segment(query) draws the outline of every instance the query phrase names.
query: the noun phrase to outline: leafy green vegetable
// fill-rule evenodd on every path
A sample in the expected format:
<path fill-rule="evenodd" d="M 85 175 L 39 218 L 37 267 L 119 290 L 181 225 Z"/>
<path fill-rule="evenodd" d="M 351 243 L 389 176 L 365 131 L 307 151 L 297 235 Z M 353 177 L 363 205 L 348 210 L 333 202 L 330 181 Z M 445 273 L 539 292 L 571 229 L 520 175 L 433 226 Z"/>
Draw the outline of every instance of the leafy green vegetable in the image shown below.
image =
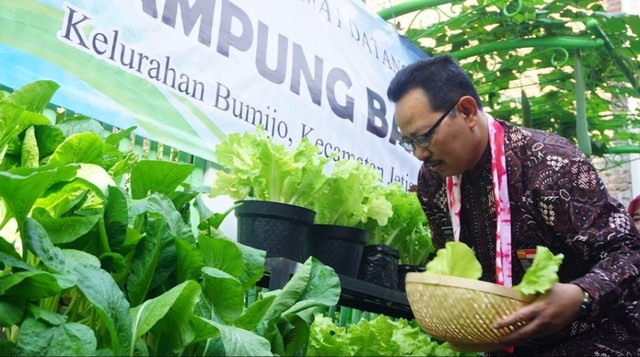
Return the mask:
<path fill-rule="evenodd" d="M 393 213 L 390 204 L 385 198 L 382 190 L 380 173 L 371 166 L 365 165 L 354 159 L 339 160 L 330 169 L 328 164 L 335 156 L 325 157 L 318 153 L 318 149 L 305 138 L 292 150 L 271 140 L 266 134 L 262 126 L 258 126 L 255 133 L 231 134 L 216 147 L 215 153 L 219 162 L 226 169 L 217 172 L 216 179 L 211 188 L 211 196 L 226 195 L 235 200 L 243 200 L 247 198 L 293 204 L 314 210 L 317 214 L 315 223 L 340 225 L 354 227 L 371 219 L 383 226 Z"/>
<path fill-rule="evenodd" d="M 525 295 L 543 294 L 549 290 L 559 279 L 557 274 L 564 257 L 562 253 L 555 255 L 546 247 L 542 246 L 536 246 L 536 254 L 531 265 L 525 273 L 521 282 L 513 288 Z"/>
<path fill-rule="evenodd" d="M 217 145 L 215 152 L 218 162 L 226 169 L 217 172 L 215 181 L 211 187 L 211 196 L 226 195 L 236 200 L 243 200 L 249 198 L 292 204 L 304 207 L 311 208 L 318 192 L 324 185 L 326 178 L 324 173 L 325 167 L 330 159 L 318 154 L 317 147 L 304 138 L 294 150 L 289 150 L 283 145 L 276 143 L 267 136 L 262 126 L 258 126 L 255 133 L 247 132 L 240 134 L 236 133 L 228 135 L 226 139 Z"/>
<path fill-rule="evenodd" d="M 418 327 L 409 323 L 406 319 L 393 319 L 385 315 L 379 315 L 370 320 L 363 319 L 346 327 L 336 326 L 331 318 L 317 314 L 311 328 L 307 356 L 465 356 L 476 356 L 477 354 L 455 352 L 451 349 L 449 344 L 436 341 Z"/>
<path fill-rule="evenodd" d="M 482 268 L 471 248 L 461 242 L 446 242 L 445 248 L 437 250 L 436 257 L 426 265 L 426 272 L 435 274 L 455 276 L 472 279 L 479 279 L 482 274 Z M 536 254 L 530 267 L 526 271 L 521 282 L 512 288 L 526 295 L 545 294 L 559 279 L 557 274 L 564 257 L 562 253 L 555 255 L 546 247 L 542 246 L 536 246 Z"/>
<path fill-rule="evenodd" d="M 230 211 L 214 213 L 203 207 L 202 195 L 208 190 L 192 188 L 186 181 L 195 168 L 189 164 L 138 159 L 135 153 L 118 151 L 118 143 L 132 132 L 131 128 L 116 134 L 108 134 L 98 122 L 82 116 L 60 117 L 55 125 L 40 113 L 58 86 L 51 81 L 38 81 L 0 99 L 0 301 L 1 355 L 285 355 L 300 354 L 306 347 L 313 312 L 335 305 L 340 295 L 340 282 L 335 272 L 312 257 L 302 265 L 283 289 L 258 295 L 254 303 L 247 306 L 246 296 L 264 275 L 266 253 L 228 239 L 216 228 Z M 302 171 L 315 169 L 305 160 L 316 148 L 305 144 L 294 161 Z M 294 194 L 305 184 L 298 180 L 279 192 Z"/>
<path fill-rule="evenodd" d="M 447 242 L 444 248 L 438 250 L 435 257 L 426 265 L 426 272 L 441 275 L 446 275 L 472 279 L 479 279 L 482 274 L 482 268 L 473 251 L 469 246 L 461 242 Z"/>
<path fill-rule="evenodd" d="M 399 264 L 424 265 L 429 255 L 435 251 L 432 242 L 427 220 L 415 192 L 407 192 L 402 185 L 395 181 L 382 188 L 382 194 L 391 205 L 392 213 L 386 224 L 382 225 L 370 218 L 363 227 L 369 232 L 368 244 L 385 244 L 397 250 L 400 255 Z"/>
<path fill-rule="evenodd" d="M 353 227 L 364 224 L 369 219 L 375 220 L 379 225 L 385 225 L 393 213 L 391 205 L 384 196 L 384 190 L 381 184 L 381 177 L 378 171 L 371 166 L 365 165 L 354 159 L 337 161 L 326 179 L 322 189 L 315 198 L 313 208 L 316 212 L 315 223 L 339 225 Z"/>

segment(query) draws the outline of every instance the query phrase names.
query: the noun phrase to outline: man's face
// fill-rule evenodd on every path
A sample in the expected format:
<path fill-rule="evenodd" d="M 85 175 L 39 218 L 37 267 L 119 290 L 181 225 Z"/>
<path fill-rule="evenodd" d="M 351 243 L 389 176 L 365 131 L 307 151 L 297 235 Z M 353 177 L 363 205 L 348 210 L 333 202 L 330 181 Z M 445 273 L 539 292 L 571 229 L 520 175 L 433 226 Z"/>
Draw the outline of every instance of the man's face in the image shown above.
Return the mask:
<path fill-rule="evenodd" d="M 418 88 L 408 91 L 395 105 L 395 119 L 405 141 L 414 144 L 415 149 L 412 153 L 430 168 L 442 176 L 452 176 L 460 174 L 470 168 L 468 162 L 470 157 L 469 152 L 471 136 L 468 127 L 462 117 L 464 115 L 458 111 L 458 103 L 450 103 L 451 111 L 443 111 L 433 112 L 428 98 L 423 89 Z M 428 138 L 424 137 L 424 133 L 428 133 Z M 433 126 L 435 130 L 430 130 Z"/>

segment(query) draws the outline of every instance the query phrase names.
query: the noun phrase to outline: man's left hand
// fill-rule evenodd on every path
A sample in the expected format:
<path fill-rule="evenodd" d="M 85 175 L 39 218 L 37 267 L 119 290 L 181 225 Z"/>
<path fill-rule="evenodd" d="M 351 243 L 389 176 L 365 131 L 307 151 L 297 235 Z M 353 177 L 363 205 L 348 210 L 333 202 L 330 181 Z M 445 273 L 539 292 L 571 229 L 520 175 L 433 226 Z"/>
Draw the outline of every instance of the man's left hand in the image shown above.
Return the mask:
<path fill-rule="evenodd" d="M 533 302 L 501 320 L 496 321 L 493 327 L 497 329 L 513 325 L 517 326 L 519 321 L 527 324 L 497 341 L 500 343 L 507 346 L 515 346 L 523 343 L 527 340 L 555 333 L 579 317 L 584 294 L 582 289 L 578 286 L 573 284 L 569 284 L 555 283 L 549 292 Z"/>

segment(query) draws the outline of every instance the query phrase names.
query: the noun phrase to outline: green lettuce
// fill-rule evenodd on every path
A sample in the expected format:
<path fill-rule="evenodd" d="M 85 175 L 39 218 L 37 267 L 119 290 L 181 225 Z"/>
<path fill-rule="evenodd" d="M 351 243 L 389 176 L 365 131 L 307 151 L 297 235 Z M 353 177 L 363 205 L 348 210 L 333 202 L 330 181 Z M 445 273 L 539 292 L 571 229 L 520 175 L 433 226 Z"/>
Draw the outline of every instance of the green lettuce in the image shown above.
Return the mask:
<path fill-rule="evenodd" d="M 365 165 L 354 159 L 347 159 L 336 162 L 331 172 L 324 182 L 323 189 L 315 196 L 313 209 L 317 212 L 314 223 L 338 225 L 353 227 L 360 226 L 370 219 L 374 220 L 381 225 L 385 225 L 393 213 L 391 205 L 385 197 L 381 182 L 382 178 L 378 171 L 370 165 Z"/>
<path fill-rule="evenodd" d="M 436 257 L 426 264 L 426 272 L 436 274 L 454 276 L 472 279 L 479 279 L 482 274 L 482 268 L 472 249 L 462 242 L 447 242 L 444 248 L 440 249 L 436 252 Z M 559 281 L 558 272 L 564 257 L 562 253 L 555 255 L 546 247 L 542 246 L 536 246 L 536 254 L 530 267 L 526 271 L 521 282 L 512 288 L 525 295 L 530 295 L 543 294 L 550 290 L 553 285 Z"/>
<path fill-rule="evenodd" d="M 262 126 L 258 126 L 255 133 L 248 132 L 231 134 L 215 147 L 216 160 L 225 168 L 216 172 L 216 179 L 211 187 L 210 196 L 226 195 L 235 200 L 253 199 L 291 204 L 311 209 L 317 212 L 315 223 L 340 225 L 355 227 L 371 218 L 380 224 L 385 224 L 393 212 L 382 191 L 381 176 L 377 170 L 354 159 L 339 160 L 331 168 L 327 165 L 334 160 L 335 155 L 326 157 L 319 154 L 317 147 L 304 137 L 296 147 L 291 149 L 275 142 L 268 137 Z"/>
<path fill-rule="evenodd" d="M 392 214 L 385 225 L 380 225 L 376 220 L 368 220 L 364 227 L 369 233 L 369 239 L 368 244 L 385 244 L 397 250 L 400 255 L 399 264 L 424 265 L 429 255 L 435 251 L 432 242 L 428 222 L 415 192 L 407 192 L 401 184 L 395 181 L 382 188 L 382 192 L 392 208 Z"/>
<path fill-rule="evenodd" d="M 337 326 L 330 317 L 317 314 L 310 328 L 309 341 L 306 352 L 306 356 L 466 356 L 477 356 L 477 353 L 464 353 L 453 351 L 448 343 L 435 340 L 415 325 L 415 321 L 410 322 L 405 319 L 391 318 L 385 315 L 378 315 L 370 320 L 362 319 L 346 327 Z"/>
<path fill-rule="evenodd" d="M 308 208 L 313 207 L 313 201 L 324 185 L 327 177 L 324 173 L 325 167 L 332 158 L 319 155 L 317 147 L 309 142 L 307 138 L 302 139 L 296 148 L 290 149 L 270 139 L 260 124 L 255 133 L 247 132 L 242 134 L 236 133 L 231 134 L 216 146 L 215 153 L 217 160 L 225 169 L 216 172 L 216 179 L 211 188 L 211 196 L 226 195 L 235 200 L 254 199 L 292 204 Z"/>
<path fill-rule="evenodd" d="M 455 276 L 464 278 L 475 279 L 479 279 L 482 274 L 482 268 L 473 251 L 469 246 L 461 242 L 452 241 L 446 243 L 444 248 L 437 250 L 436 255 L 433 259 L 426 264 L 426 272 L 441 275 Z"/>
<path fill-rule="evenodd" d="M 560 279 L 557 274 L 564 257 L 562 253 L 554 255 L 549 249 L 543 246 L 537 246 L 536 250 L 536 254 L 531 266 L 526 271 L 521 282 L 513 288 L 525 295 L 544 294 Z"/>

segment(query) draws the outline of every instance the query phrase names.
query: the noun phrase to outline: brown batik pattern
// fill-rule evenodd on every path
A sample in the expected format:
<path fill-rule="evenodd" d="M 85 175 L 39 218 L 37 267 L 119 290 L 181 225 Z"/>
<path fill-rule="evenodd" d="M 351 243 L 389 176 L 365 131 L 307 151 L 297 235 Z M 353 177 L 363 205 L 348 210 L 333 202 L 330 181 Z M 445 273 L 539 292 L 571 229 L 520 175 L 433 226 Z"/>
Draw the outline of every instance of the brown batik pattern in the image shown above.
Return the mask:
<path fill-rule="evenodd" d="M 501 121 L 505 131 L 505 153 L 507 163 L 512 226 L 513 284 L 521 282 L 524 269 L 516 257 L 515 250 L 534 248 L 539 245 L 546 246 L 556 254 L 565 254 L 559 274 L 561 282 L 570 282 L 581 286 L 593 297 L 593 313 L 587 318 L 577 320 L 556 334 L 516 347 L 515 352 L 521 354 L 586 355 L 640 355 L 640 237 L 623 205 L 611 197 L 595 169 L 588 160 L 572 143 L 560 136 L 540 131 L 516 127 Z M 495 238 L 496 220 L 491 187 L 490 154 L 488 149 L 475 169 L 463 174 L 461 189 L 463 203 L 461 211 L 462 241 L 472 246 L 483 267 L 482 280 L 495 281 Z M 436 248 L 442 248 L 445 242 L 454 239 L 442 228 L 451 226 L 443 178 L 423 165 L 418 176 L 418 192 L 421 203 L 431 225 L 433 242 Z"/>

